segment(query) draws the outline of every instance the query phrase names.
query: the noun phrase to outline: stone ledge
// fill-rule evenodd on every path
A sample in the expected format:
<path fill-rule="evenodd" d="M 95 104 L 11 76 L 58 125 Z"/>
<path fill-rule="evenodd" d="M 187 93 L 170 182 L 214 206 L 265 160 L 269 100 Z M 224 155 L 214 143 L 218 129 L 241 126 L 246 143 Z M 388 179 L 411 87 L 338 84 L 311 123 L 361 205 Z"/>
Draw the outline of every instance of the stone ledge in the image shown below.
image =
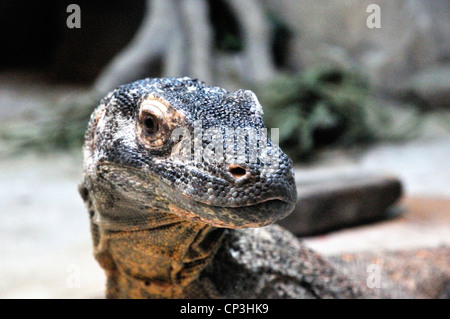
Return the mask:
<path fill-rule="evenodd" d="M 279 224 L 298 236 L 309 236 L 347 227 L 382 219 L 387 217 L 393 212 L 387 210 L 402 196 L 402 185 L 399 179 L 390 176 L 353 173 L 347 173 L 303 180 L 297 180 L 298 202 L 292 214 L 279 222 Z"/>

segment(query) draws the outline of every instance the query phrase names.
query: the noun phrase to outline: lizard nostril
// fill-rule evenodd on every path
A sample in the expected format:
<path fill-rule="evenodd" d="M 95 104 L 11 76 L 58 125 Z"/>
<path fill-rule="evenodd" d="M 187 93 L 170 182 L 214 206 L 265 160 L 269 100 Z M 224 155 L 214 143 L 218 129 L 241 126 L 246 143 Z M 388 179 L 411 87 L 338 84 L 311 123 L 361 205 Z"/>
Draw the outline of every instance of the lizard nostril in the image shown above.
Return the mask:
<path fill-rule="evenodd" d="M 246 171 L 242 166 L 234 164 L 233 164 L 229 166 L 229 170 L 232 175 L 236 178 L 240 178 L 246 175 L 247 172 Z"/>

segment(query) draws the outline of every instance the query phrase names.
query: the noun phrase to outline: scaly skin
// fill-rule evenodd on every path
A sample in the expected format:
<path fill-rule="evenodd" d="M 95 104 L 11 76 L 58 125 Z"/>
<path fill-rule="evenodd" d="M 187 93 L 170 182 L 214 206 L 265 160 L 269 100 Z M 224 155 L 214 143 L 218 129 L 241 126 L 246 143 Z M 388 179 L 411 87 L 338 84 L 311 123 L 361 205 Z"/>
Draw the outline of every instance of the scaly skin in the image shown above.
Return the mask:
<path fill-rule="evenodd" d="M 146 79 L 122 86 L 107 95 L 93 113 L 87 129 L 84 148 L 84 179 L 80 187 L 80 192 L 89 210 L 96 258 L 107 274 L 107 298 L 275 297 L 305 298 L 338 297 L 351 298 L 360 296 L 361 292 L 320 257 L 303 246 L 294 237 L 278 226 L 270 226 L 259 229 L 248 228 L 267 226 L 286 216 L 292 211 L 297 197 L 291 160 L 273 143 L 263 135 L 256 144 L 250 144 L 250 132 L 265 128 L 262 117 L 262 108 L 253 92 L 241 90 L 231 93 L 189 78 L 168 78 L 164 79 Z M 225 156 L 209 158 L 196 156 L 213 150 Z M 263 157 L 262 151 L 267 151 L 271 158 Z"/>

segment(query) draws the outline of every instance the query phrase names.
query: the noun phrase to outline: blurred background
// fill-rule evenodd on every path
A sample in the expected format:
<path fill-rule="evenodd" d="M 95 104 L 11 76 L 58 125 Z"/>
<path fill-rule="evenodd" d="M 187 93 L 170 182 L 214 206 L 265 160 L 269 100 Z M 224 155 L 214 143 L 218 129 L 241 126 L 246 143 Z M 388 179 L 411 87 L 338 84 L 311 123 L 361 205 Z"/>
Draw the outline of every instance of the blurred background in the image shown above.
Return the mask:
<path fill-rule="evenodd" d="M 0 57 L 0 298 L 95 298 L 103 296 L 104 274 L 93 258 L 87 213 L 77 191 L 77 185 L 81 179 L 81 144 L 89 115 L 103 96 L 116 86 L 145 77 L 190 76 L 231 91 L 241 88 L 254 90 L 264 108 L 266 126 L 280 128 L 280 144 L 295 162 L 300 205 L 283 224 L 313 248 L 329 257 L 348 254 L 411 251 L 414 261 L 427 259 L 436 261 L 426 269 L 439 274 L 440 282 L 449 283 L 450 207 L 450 8 L 448 0 L 378 0 L 379 18 L 367 7 L 375 1 L 302 0 L 178 0 L 46 1 L 45 5 L 35 1 L 4 1 L 0 2 L 0 34 L 3 41 Z M 80 10 L 80 28 L 69 28 L 76 19 L 68 6 L 75 2 Z M 414 287 L 432 297 L 440 297 L 438 288 Z M 417 262 L 417 270 L 425 266 Z"/>

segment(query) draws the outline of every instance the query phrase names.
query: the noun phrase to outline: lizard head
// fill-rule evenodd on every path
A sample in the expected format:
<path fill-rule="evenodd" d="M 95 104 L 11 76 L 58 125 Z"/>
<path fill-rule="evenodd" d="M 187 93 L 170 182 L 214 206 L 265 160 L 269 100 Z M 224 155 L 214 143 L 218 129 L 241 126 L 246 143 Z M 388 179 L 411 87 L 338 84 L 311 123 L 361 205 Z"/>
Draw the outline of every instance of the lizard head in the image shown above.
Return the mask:
<path fill-rule="evenodd" d="M 202 82 L 188 78 L 164 78 L 160 79 L 145 79 L 121 86 L 107 95 L 93 113 L 87 130 L 84 148 L 84 160 L 85 184 L 101 214 L 111 225 L 129 223 L 136 225 L 141 221 L 166 215 L 173 215 L 219 227 L 234 228 L 257 227 L 267 225 L 286 216 L 293 210 L 297 197 L 291 160 L 267 136 L 267 130 L 263 122 L 261 105 L 253 92 L 246 90 L 240 90 L 230 93 L 221 88 L 207 86 Z M 123 212 L 130 212 L 127 217 Z"/>

